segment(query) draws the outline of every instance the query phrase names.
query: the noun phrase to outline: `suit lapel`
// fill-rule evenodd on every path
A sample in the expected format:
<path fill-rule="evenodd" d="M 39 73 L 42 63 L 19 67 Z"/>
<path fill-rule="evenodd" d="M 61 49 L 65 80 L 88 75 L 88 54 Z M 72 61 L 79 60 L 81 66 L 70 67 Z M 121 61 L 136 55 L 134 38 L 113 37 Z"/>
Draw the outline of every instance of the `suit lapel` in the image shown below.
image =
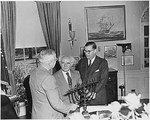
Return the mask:
<path fill-rule="evenodd" d="M 97 65 L 98 61 L 97 56 L 96 57 L 92 64 L 87 70 L 87 76 L 91 76 L 92 73 L 96 71 L 97 67 Z"/>
<path fill-rule="evenodd" d="M 96 69 L 93 68 L 97 68 L 94 66 L 97 66 L 97 57 L 96 55 L 95 59 L 90 67 L 90 71 L 92 72 Z"/>
<path fill-rule="evenodd" d="M 76 84 L 76 75 L 74 71 L 72 70 L 70 70 L 72 81 L 72 86 L 73 88 Z"/>

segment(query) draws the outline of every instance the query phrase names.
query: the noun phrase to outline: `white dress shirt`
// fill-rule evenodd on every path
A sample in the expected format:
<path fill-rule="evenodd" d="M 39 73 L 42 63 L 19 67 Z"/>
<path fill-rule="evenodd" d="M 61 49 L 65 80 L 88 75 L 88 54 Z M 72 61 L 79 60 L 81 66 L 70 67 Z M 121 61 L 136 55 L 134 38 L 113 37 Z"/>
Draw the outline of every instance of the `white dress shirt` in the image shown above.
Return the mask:
<path fill-rule="evenodd" d="M 91 66 L 94 61 L 96 57 L 96 56 L 92 59 L 91 60 Z M 89 59 L 88 62 L 88 66 L 90 62 L 90 61 Z"/>
<path fill-rule="evenodd" d="M 63 71 L 62 72 L 68 85 L 68 78 L 67 80 L 68 76 L 65 74 L 68 72 Z M 71 74 L 69 69 L 68 74 L 69 72 L 69 74 L 71 78 Z"/>

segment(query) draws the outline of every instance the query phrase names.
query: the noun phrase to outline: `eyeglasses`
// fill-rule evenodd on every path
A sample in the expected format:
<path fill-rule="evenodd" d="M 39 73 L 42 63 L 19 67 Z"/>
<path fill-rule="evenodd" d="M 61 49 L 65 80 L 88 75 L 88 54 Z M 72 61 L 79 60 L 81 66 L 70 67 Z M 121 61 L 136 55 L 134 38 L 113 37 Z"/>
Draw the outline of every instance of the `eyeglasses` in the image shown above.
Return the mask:
<path fill-rule="evenodd" d="M 84 52 L 89 54 L 93 51 L 95 50 L 84 50 Z"/>

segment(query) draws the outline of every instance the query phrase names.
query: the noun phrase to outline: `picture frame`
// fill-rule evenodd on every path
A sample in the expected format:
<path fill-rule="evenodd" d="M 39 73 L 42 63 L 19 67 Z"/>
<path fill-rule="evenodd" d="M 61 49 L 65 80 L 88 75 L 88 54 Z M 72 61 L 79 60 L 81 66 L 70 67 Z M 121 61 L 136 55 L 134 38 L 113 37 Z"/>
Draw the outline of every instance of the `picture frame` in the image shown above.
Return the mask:
<path fill-rule="evenodd" d="M 127 50 L 124 52 L 128 53 L 126 52 L 132 52 L 132 46 L 130 44 L 128 47 L 127 45 L 125 49 Z"/>
<path fill-rule="evenodd" d="M 86 34 L 88 41 L 101 42 L 107 41 L 122 40 L 126 40 L 126 27 L 125 10 L 125 5 L 116 5 L 114 6 L 99 6 L 89 7 L 85 7 L 85 11 L 86 25 Z"/>
<path fill-rule="evenodd" d="M 107 59 L 112 58 L 116 58 L 118 56 L 116 54 L 117 50 L 117 46 L 115 45 L 111 45 L 109 46 L 104 46 L 104 58 Z"/>
<path fill-rule="evenodd" d="M 84 51 L 84 46 L 81 46 L 80 49 L 80 58 L 82 58 L 86 57 Z"/>
<path fill-rule="evenodd" d="M 125 57 L 125 66 L 132 65 L 134 65 L 134 56 L 132 55 L 127 55 L 123 56 L 122 54 L 121 59 L 121 64 L 123 67 L 124 63 L 123 57 Z"/>
<path fill-rule="evenodd" d="M 78 64 L 79 60 L 79 57 L 77 56 L 74 57 L 75 60 L 73 65 L 74 67 Z"/>

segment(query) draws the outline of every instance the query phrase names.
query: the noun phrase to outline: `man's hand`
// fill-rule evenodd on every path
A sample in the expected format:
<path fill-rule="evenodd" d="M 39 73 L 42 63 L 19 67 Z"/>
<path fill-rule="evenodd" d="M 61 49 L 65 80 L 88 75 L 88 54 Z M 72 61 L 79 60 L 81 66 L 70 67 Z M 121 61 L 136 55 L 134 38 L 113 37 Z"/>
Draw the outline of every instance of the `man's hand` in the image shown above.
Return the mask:
<path fill-rule="evenodd" d="M 70 111 L 74 111 L 80 106 L 76 104 L 72 104 L 71 107 Z"/>

